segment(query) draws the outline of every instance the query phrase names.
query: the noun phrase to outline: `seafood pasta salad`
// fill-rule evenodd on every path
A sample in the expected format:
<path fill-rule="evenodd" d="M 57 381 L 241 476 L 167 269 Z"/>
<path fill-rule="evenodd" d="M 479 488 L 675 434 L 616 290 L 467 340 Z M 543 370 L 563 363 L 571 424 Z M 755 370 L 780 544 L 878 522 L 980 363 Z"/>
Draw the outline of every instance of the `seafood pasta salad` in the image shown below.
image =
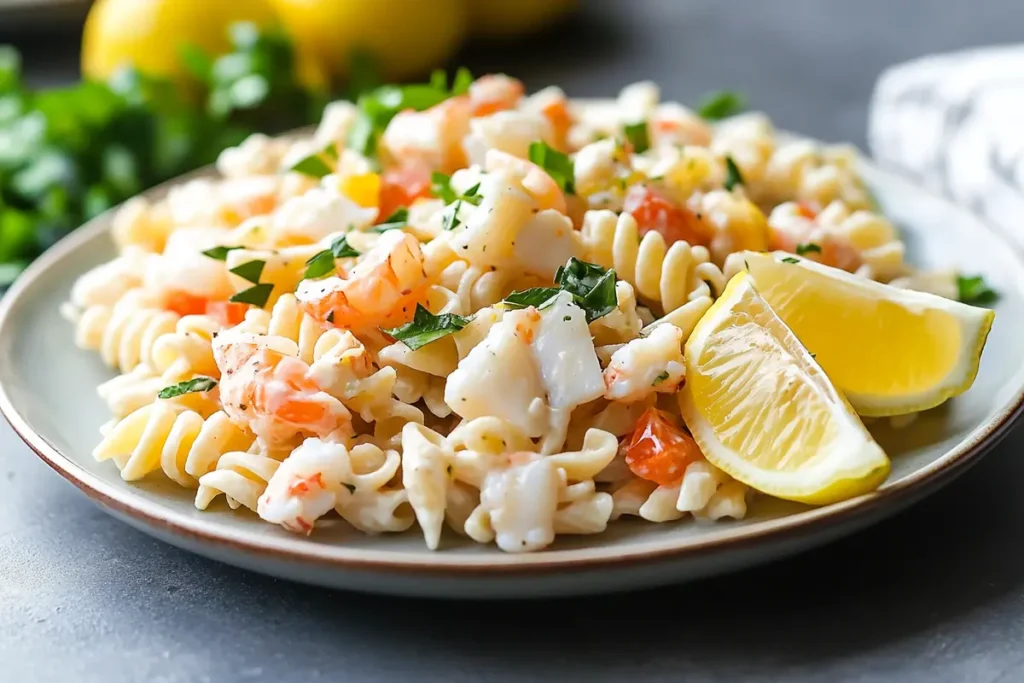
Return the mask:
<path fill-rule="evenodd" d="M 231 507 L 299 534 L 312 534 L 320 518 L 339 516 L 358 531 L 373 534 L 419 529 L 430 549 L 443 548 L 442 529 L 512 553 L 544 549 L 560 534 L 596 534 L 621 517 L 682 524 L 741 518 L 756 494 L 822 505 L 870 491 L 886 478 L 890 463 L 859 417 L 890 417 L 903 423 L 971 386 L 993 313 L 965 304 L 994 297 L 981 278 L 911 269 L 896 229 L 875 207 L 850 148 L 778 139 L 767 117 L 749 113 L 710 122 L 729 102 L 712 102 L 701 114 L 661 98 L 653 83 L 631 84 L 613 101 L 572 101 L 555 86 L 527 96 L 521 82 L 501 74 L 473 79 L 461 70 L 450 86 L 440 73 L 428 84 L 380 87 L 357 101 L 331 103 L 315 133 L 299 139 L 253 136 L 218 159 L 219 177 L 182 181 L 159 200 L 133 199 L 118 210 L 112 228 L 120 255 L 79 278 L 65 308 L 78 342 L 120 373 L 97 389 L 113 415 L 93 455 L 116 465 L 126 481 L 163 476 L 194 492 L 198 509 Z"/>

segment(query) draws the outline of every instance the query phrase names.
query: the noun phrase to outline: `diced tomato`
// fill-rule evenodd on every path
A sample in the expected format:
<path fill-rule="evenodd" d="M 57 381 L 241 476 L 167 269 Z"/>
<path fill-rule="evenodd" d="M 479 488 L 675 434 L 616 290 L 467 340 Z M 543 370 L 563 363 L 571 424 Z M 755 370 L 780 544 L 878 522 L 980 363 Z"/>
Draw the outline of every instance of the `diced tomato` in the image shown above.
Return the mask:
<path fill-rule="evenodd" d="M 233 326 L 242 322 L 249 308 L 248 304 L 226 301 L 207 301 L 205 309 L 205 314 L 220 321 L 224 326 Z"/>
<path fill-rule="evenodd" d="M 648 185 L 638 184 L 629 188 L 624 199 L 623 210 L 629 213 L 636 219 L 641 237 L 651 231 L 656 231 L 670 244 L 684 240 L 693 246 L 708 246 L 713 235 L 713 229 L 698 215 L 684 207 L 678 205 L 660 191 Z"/>
<path fill-rule="evenodd" d="M 645 411 L 638 420 L 631 440 L 626 450 L 625 461 L 630 470 L 637 476 L 664 486 L 674 486 L 680 482 L 688 465 L 703 458 L 701 451 L 692 437 L 676 425 L 668 415 L 653 407 Z"/>
<path fill-rule="evenodd" d="M 165 306 L 168 310 L 172 311 L 183 317 L 189 315 L 200 315 L 205 314 L 208 300 L 204 297 L 198 296 L 182 291 L 172 291 L 167 295 Z"/>
<path fill-rule="evenodd" d="M 412 162 L 388 169 L 383 174 L 380 181 L 378 222 L 383 222 L 401 207 L 409 207 L 416 199 L 431 196 L 431 169 L 425 164 Z"/>

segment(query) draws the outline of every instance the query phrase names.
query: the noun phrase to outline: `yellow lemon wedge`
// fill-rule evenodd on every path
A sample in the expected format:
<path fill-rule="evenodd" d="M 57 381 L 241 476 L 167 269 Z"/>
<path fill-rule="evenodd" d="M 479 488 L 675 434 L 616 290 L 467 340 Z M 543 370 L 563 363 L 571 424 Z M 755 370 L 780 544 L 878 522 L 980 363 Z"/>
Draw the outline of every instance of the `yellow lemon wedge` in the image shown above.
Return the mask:
<path fill-rule="evenodd" d="M 786 254 L 745 253 L 746 266 L 760 294 L 816 358 L 834 384 L 862 416 L 881 416 L 903 414 L 931 408 L 967 390 L 975 379 L 985 342 L 994 318 L 994 312 L 925 293 L 906 290 L 868 280 L 834 268 Z"/>
<path fill-rule="evenodd" d="M 678 396 L 681 413 L 706 459 L 738 480 L 771 496 L 813 504 L 828 504 L 874 490 L 889 475 L 889 460 L 813 357 L 755 289 L 751 276 L 743 271 L 730 281 L 724 292 L 702 318 L 685 344 L 686 382 Z"/>

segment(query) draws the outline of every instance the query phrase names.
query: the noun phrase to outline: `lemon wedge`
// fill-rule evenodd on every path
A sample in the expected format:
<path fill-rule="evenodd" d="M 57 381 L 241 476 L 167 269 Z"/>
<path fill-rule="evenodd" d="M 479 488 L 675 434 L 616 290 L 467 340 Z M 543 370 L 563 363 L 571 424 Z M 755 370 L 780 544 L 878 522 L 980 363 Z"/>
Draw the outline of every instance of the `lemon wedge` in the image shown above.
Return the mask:
<path fill-rule="evenodd" d="M 758 291 L 815 357 L 831 380 L 862 416 L 881 416 L 903 414 L 931 408 L 969 389 L 976 376 L 982 352 L 995 313 L 926 293 L 910 291 L 867 280 L 844 271 L 786 254 L 747 253 L 743 256 Z"/>
<path fill-rule="evenodd" d="M 685 344 L 686 382 L 678 397 L 681 413 L 707 460 L 737 479 L 757 490 L 776 497 L 813 504 L 827 504 L 874 490 L 889 474 L 889 460 L 810 353 L 758 293 L 749 274 L 743 271 L 731 280 L 722 295 L 702 318 Z"/>

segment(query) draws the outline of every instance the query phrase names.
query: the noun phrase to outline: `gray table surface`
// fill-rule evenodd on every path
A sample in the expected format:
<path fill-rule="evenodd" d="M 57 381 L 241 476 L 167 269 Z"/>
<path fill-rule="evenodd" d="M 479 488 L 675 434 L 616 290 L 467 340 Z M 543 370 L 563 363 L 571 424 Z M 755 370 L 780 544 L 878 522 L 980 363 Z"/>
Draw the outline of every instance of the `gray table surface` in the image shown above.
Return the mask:
<path fill-rule="evenodd" d="M 428 681 L 671 681 L 934 681 L 1005 682 L 1024 681 L 1024 500 L 1019 491 L 1024 477 L 1024 432 L 1018 429 L 979 465 L 944 491 L 888 522 L 828 547 L 776 564 L 687 586 L 604 598 L 504 604 L 442 603 L 336 593 L 275 580 L 208 561 L 162 544 L 110 518 L 33 456 L 4 424 L 0 439 L 0 681 Z M 476 69 L 497 68 L 523 77 L 531 87 L 558 82 L 575 95 L 604 95 L 635 79 L 659 80 L 667 96 L 687 101 L 714 87 L 741 87 L 783 126 L 825 138 L 863 143 L 867 102 L 875 77 L 886 65 L 925 53 L 1020 39 L 1024 10 L 1021 0 L 964 3 L 918 0 L 819 1 L 815 0 L 627 0 L 587 3 L 581 28 L 556 32 L 521 48 L 472 50 L 466 57 Z M 39 82 L 73 77 L 74 38 L 24 37 L 30 75 Z"/>

